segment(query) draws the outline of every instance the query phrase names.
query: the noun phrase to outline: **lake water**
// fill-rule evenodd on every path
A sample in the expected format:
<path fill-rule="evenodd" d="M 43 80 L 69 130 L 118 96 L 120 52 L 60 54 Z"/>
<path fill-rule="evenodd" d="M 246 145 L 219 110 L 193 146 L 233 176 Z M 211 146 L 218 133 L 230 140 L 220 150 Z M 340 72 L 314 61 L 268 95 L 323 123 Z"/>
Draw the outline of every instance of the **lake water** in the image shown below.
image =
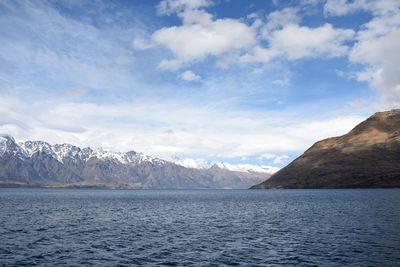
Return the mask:
<path fill-rule="evenodd" d="M 364 190 L 150 190 L 62 190 L 38 189 L 0 189 L 0 266 L 133 266 L 137 265 L 156 266 L 281 266 L 400 266 L 400 189 Z"/>

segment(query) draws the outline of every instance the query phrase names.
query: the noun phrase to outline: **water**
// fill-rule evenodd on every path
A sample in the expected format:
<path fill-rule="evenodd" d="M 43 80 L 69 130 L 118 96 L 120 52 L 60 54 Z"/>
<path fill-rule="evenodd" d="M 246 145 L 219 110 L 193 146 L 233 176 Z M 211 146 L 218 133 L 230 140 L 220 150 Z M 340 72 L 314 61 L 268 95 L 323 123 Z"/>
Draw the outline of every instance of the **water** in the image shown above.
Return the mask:
<path fill-rule="evenodd" d="M 13 189 L 0 189 L 0 266 L 133 266 L 137 265 L 196 266 L 345 266 L 400 266 L 400 189 L 375 190 L 274 190 L 268 191 L 248 190 L 80 190 Z"/>

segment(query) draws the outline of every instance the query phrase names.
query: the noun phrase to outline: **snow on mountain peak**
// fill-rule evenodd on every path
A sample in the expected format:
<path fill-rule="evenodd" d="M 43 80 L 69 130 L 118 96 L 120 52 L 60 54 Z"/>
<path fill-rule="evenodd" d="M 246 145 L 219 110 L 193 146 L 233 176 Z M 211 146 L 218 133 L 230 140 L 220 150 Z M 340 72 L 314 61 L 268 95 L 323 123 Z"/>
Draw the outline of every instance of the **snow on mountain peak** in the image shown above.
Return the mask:
<path fill-rule="evenodd" d="M 95 157 L 99 159 L 110 159 L 115 160 L 121 163 L 125 164 L 131 162 L 130 159 L 126 153 L 119 152 L 115 152 L 105 149 L 101 148 L 97 148 L 99 149 L 94 150 L 93 155 L 92 153 L 91 157 Z"/>
<path fill-rule="evenodd" d="M 39 152 L 40 153 L 45 153 L 57 158 L 58 161 L 59 159 L 57 155 L 53 150 L 53 147 L 49 144 L 47 142 L 39 141 L 25 141 L 27 142 L 23 142 L 19 143 L 20 147 L 25 151 L 26 155 L 27 155 L 30 157 L 34 154 Z"/>
<path fill-rule="evenodd" d="M 15 142 L 15 140 L 11 135 L 5 134 L 0 134 L 0 142 L 3 141 L 11 140 L 11 141 Z"/>
<path fill-rule="evenodd" d="M 14 138 L 8 135 L 4 134 L 0 134 L 0 153 L 4 153 L 7 149 L 7 143 L 15 143 L 15 142 Z"/>
<path fill-rule="evenodd" d="M 0 154 L 2 154 L 6 151 L 7 147 L 7 143 L 8 139 L 2 135 L 0 135 Z"/>
<path fill-rule="evenodd" d="M 222 169 L 226 169 L 231 171 L 246 172 L 254 172 L 272 174 L 278 171 L 280 169 L 279 168 L 271 166 L 264 165 L 244 164 L 232 164 L 224 162 L 217 162 L 213 164 Z"/>
<path fill-rule="evenodd" d="M 279 168 L 271 166 L 264 165 L 244 164 L 233 164 L 225 162 L 212 162 L 210 163 L 203 159 L 196 159 L 188 158 L 182 159 L 178 157 L 172 157 L 172 161 L 177 164 L 183 166 L 187 168 L 204 169 L 211 168 L 215 166 L 221 169 L 240 172 L 246 172 L 248 173 L 253 172 L 271 174 L 278 172 Z"/>
<path fill-rule="evenodd" d="M 2 134 L 0 137 L 0 155 L 8 151 L 16 154 L 20 154 L 21 157 L 31 157 L 36 153 L 43 153 L 51 156 L 62 163 L 67 159 L 74 161 L 81 160 L 86 161 L 94 157 L 101 160 L 114 160 L 124 164 L 150 162 L 156 164 L 164 164 L 165 161 L 145 155 L 141 153 L 136 153 L 135 151 L 123 152 L 116 152 L 101 148 L 94 150 L 89 147 L 83 148 L 82 149 L 76 146 L 69 144 L 60 144 L 50 145 L 49 143 L 42 141 L 28 141 L 16 143 L 13 137 Z"/>
<path fill-rule="evenodd" d="M 101 160 L 114 160 L 124 164 L 133 163 L 138 164 L 136 163 L 150 162 L 154 164 L 164 164 L 165 161 L 145 155 L 141 153 L 136 153 L 135 151 L 123 152 L 116 152 L 101 148 L 94 150 L 89 147 L 83 148 L 82 149 L 76 146 L 69 144 L 60 144 L 50 145 L 49 143 L 42 141 L 28 141 L 16 143 L 13 137 L 5 134 L 0 134 L 0 154 L 4 154 L 7 151 L 20 155 L 20 157 L 31 157 L 36 153 L 43 153 L 51 156 L 62 163 L 67 159 L 74 161 L 81 160 L 86 161 L 94 157 Z"/>
<path fill-rule="evenodd" d="M 50 155 L 60 162 L 62 163 L 67 159 L 74 161 L 78 161 L 81 160 L 85 162 L 93 157 L 102 160 L 110 160 L 125 164 L 139 164 L 148 162 L 152 164 L 164 165 L 167 161 L 154 157 L 149 156 L 142 153 L 138 153 L 134 151 L 124 152 L 115 152 L 107 149 L 99 148 L 94 150 L 88 147 L 82 149 L 76 146 L 68 144 L 60 144 L 50 145 L 49 143 L 41 141 L 27 141 L 17 144 L 12 136 L 6 135 L 0 135 L 0 155 L 8 151 L 9 151 L 15 154 L 19 154 L 21 158 L 30 157 L 36 153 L 44 153 Z M 253 173 L 260 173 L 273 174 L 280 169 L 276 167 L 263 165 L 243 164 L 234 164 L 223 162 L 208 162 L 203 159 L 195 159 L 189 158 L 181 159 L 177 157 L 174 157 L 169 160 L 176 164 L 187 168 L 204 169 L 208 169 L 214 167 L 231 171 Z"/>
<path fill-rule="evenodd" d="M 59 161 L 63 162 L 64 160 L 68 158 L 74 160 L 80 159 L 81 160 L 86 161 L 90 156 L 93 152 L 93 150 L 89 148 L 86 148 L 82 149 L 76 146 L 69 144 L 63 143 L 65 144 L 57 144 L 53 146 L 52 147 L 59 160 Z"/>
<path fill-rule="evenodd" d="M 187 168 L 202 169 L 206 169 L 210 168 L 210 164 L 206 161 L 203 159 L 193 159 L 191 158 L 181 159 L 177 157 L 175 157 L 174 159 L 173 157 L 173 162 L 179 165 Z"/>
<path fill-rule="evenodd" d="M 142 153 L 138 153 L 134 151 L 124 152 L 115 152 L 107 149 L 99 148 L 95 150 L 94 150 L 92 155 L 91 156 L 91 157 L 95 157 L 99 159 L 107 160 L 115 160 L 123 164 L 134 163 L 138 164 L 141 163 L 146 162 L 150 162 L 154 164 L 164 164 L 165 162 L 164 160 L 146 155 Z"/>
<path fill-rule="evenodd" d="M 12 136 L 4 134 L 1 134 L 0 137 L 0 153 L 1 155 L 8 151 L 9 152 L 16 154 L 17 154 L 21 157 L 25 157 L 25 153 L 21 147 L 16 143 L 14 138 Z"/>

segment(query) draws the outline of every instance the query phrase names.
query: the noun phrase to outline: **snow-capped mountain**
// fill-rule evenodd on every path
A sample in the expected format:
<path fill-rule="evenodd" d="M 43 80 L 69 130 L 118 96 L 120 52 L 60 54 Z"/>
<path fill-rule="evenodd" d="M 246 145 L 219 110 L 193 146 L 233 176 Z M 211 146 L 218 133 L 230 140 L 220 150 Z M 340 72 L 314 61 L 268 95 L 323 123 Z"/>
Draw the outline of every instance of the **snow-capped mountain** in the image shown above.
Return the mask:
<path fill-rule="evenodd" d="M 279 170 L 279 168 L 271 166 L 264 165 L 244 164 L 232 164 L 224 162 L 217 162 L 214 164 L 220 168 L 225 169 L 232 171 L 241 172 L 256 173 L 260 173 L 273 174 Z"/>
<path fill-rule="evenodd" d="M 202 169 L 207 169 L 211 167 L 212 165 L 203 159 L 196 159 L 188 158 L 182 159 L 176 156 L 172 158 L 171 157 L 171 161 L 179 165 L 187 168 Z"/>
<path fill-rule="evenodd" d="M 232 163 L 213 161 L 215 162 L 208 162 L 203 159 L 194 159 L 190 158 L 180 159 L 179 157 L 175 157 L 171 160 L 179 165 L 189 168 L 204 169 L 208 169 L 214 166 L 223 169 L 237 172 L 256 173 L 260 173 L 273 174 L 279 170 L 279 168 L 271 166 L 266 165 L 244 164 L 230 164 Z"/>
<path fill-rule="evenodd" d="M 103 160 L 110 160 L 119 162 L 123 164 L 132 163 L 137 163 L 149 161 L 152 162 L 157 162 L 161 164 L 165 161 L 145 155 L 141 153 L 136 153 L 135 151 L 123 152 L 116 152 L 99 148 L 94 150 L 88 147 L 82 149 L 78 147 L 68 144 L 57 144 L 53 146 L 45 142 L 41 141 L 27 141 L 18 143 L 18 144 L 22 150 L 22 153 L 28 157 L 30 157 L 36 153 L 45 153 L 55 158 L 62 163 L 67 159 L 86 161 L 91 158 L 95 158 Z M 3 135 L 3 139 L 7 137 Z M 14 138 L 7 136 L 10 138 Z"/>
<path fill-rule="evenodd" d="M 126 188 L 247 188 L 252 185 L 268 178 L 270 174 L 264 171 L 260 172 L 252 171 L 248 168 L 238 168 L 234 169 L 228 165 L 214 165 L 210 167 L 203 166 L 187 161 L 185 166 L 132 151 L 126 152 L 115 152 L 103 149 L 81 148 L 68 144 L 58 144 L 52 145 L 42 141 L 28 141 L 17 143 L 10 135 L 0 135 L 0 186 L 26 185 L 37 186 L 96 186 Z"/>

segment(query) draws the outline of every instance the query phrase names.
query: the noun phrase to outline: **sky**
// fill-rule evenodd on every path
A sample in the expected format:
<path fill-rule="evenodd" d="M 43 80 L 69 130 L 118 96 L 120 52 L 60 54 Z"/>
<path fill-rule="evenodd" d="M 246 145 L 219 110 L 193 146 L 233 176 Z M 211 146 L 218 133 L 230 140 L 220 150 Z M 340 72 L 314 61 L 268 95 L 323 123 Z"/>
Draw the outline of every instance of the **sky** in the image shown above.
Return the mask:
<path fill-rule="evenodd" d="M 33 1 L 3 0 L 0 4 L 0 133 L 10 134 L 18 140 L 42 140 L 52 143 L 69 143 L 80 146 L 100 147 L 117 151 L 133 150 L 167 159 L 177 158 L 201 163 L 217 161 L 283 167 L 318 140 L 344 134 L 375 112 L 400 107 L 400 0 L 326 0 L 283 1 L 251 0 L 247 1 L 231 0 L 133 0 L 119 1 L 65 0 Z"/>

